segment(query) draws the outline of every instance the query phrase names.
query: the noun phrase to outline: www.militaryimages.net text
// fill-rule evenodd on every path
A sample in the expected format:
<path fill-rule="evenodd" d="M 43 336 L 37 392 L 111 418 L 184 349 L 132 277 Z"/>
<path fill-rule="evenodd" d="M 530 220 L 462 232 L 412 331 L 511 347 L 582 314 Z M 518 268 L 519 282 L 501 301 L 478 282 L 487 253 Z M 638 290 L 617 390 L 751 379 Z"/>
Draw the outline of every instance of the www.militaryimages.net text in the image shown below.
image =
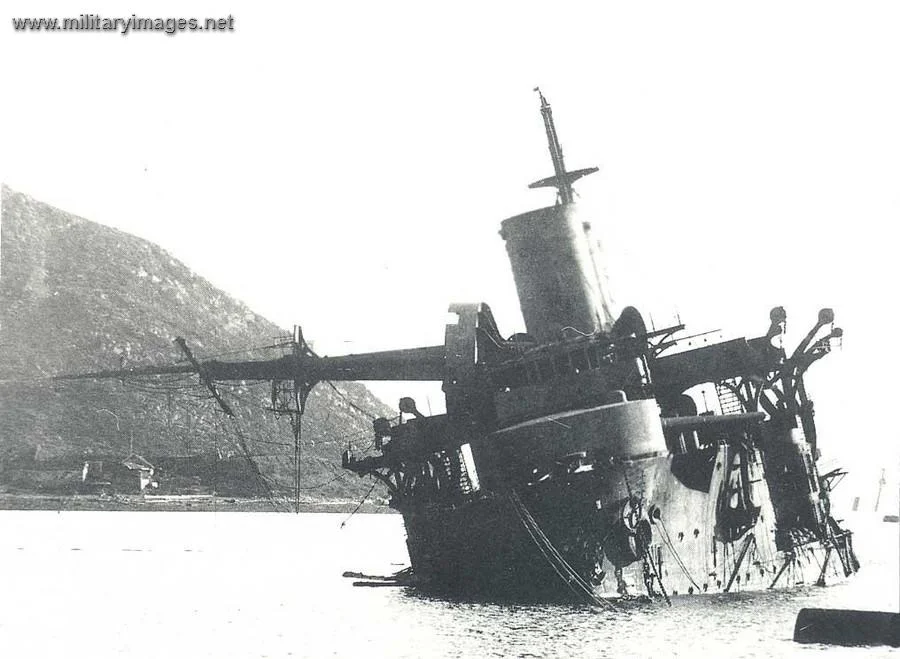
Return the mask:
<path fill-rule="evenodd" d="M 81 14 L 77 18 L 41 17 L 12 17 L 13 31 L 22 32 L 30 31 L 47 32 L 78 31 L 93 32 L 114 32 L 124 36 L 136 32 L 152 32 L 163 33 L 171 36 L 181 32 L 233 32 L 235 28 L 235 18 L 230 13 L 227 17 L 210 18 L 182 17 L 154 18 L 140 17 L 133 13 L 129 18 L 119 17 L 104 17 L 97 14 Z"/>

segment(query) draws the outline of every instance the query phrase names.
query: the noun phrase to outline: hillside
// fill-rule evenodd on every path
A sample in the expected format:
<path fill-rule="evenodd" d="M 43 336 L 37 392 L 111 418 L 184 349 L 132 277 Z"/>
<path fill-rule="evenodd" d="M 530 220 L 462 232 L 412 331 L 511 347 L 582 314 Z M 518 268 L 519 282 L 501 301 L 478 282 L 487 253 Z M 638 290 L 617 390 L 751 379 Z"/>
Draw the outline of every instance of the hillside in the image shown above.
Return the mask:
<path fill-rule="evenodd" d="M 242 438 L 262 472 L 277 485 L 288 487 L 292 480 L 290 424 L 264 411 L 271 401 L 267 383 L 221 388 L 239 418 L 227 420 L 194 377 L 150 378 L 138 382 L 102 381 L 51 381 L 50 376 L 152 364 L 171 364 L 183 359 L 172 341 L 182 335 L 198 358 L 272 358 L 282 354 L 276 345 L 288 332 L 252 312 L 152 243 L 61 211 L 3 186 L 0 231 L 0 491 L 70 487 L 69 478 L 47 477 L 43 472 L 79 469 L 86 459 L 122 459 L 132 451 L 157 458 L 213 456 L 220 460 L 245 459 Z M 359 498 L 369 485 L 340 469 L 340 453 L 351 439 L 362 448 L 370 443 L 372 416 L 392 416 L 392 412 L 359 384 L 321 385 L 312 392 L 303 424 L 304 443 L 301 476 L 311 499 Z"/>

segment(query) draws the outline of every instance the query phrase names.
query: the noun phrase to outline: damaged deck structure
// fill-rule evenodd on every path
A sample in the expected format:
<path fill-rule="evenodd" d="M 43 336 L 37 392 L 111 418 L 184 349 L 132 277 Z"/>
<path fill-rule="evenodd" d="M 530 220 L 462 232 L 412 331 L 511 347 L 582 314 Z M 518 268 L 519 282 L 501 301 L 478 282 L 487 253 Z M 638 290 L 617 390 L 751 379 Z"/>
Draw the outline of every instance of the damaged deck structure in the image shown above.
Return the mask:
<path fill-rule="evenodd" d="M 411 398 L 401 399 L 399 423 L 378 418 L 373 426 L 374 451 L 346 450 L 341 466 L 357 474 L 381 480 L 389 489 L 391 506 L 403 514 L 413 575 L 410 581 L 422 589 L 468 596 L 538 600 L 569 598 L 597 603 L 604 597 L 642 594 L 655 597 L 786 587 L 850 575 L 858 569 L 850 534 L 830 514 L 830 489 L 841 472 L 820 475 L 813 406 L 803 376 L 842 337 L 831 310 L 824 309 L 791 355 L 781 347 L 787 313 L 778 306 L 761 322 L 759 335 L 689 349 L 678 338 L 682 325 L 649 331 L 635 307 L 614 308 L 601 246 L 573 196 L 572 183 L 597 169 L 567 170 L 548 101 L 537 92 L 555 174 L 531 186 L 556 188 L 556 204 L 503 220 L 501 225 L 527 332 L 501 335 L 487 304 L 453 304 L 443 345 L 333 357 L 317 357 L 296 331 L 291 353 L 276 360 L 233 362 L 207 361 L 131 371 L 140 374 L 196 372 L 214 393 L 217 380 L 272 380 L 272 408 L 291 415 L 299 455 L 301 418 L 309 391 L 319 382 L 349 380 L 440 381 L 446 398 L 446 414 L 422 415 Z M 698 412 L 697 393 L 702 388 L 718 399 L 715 412 Z M 80 377 L 122 376 L 119 371 Z"/>

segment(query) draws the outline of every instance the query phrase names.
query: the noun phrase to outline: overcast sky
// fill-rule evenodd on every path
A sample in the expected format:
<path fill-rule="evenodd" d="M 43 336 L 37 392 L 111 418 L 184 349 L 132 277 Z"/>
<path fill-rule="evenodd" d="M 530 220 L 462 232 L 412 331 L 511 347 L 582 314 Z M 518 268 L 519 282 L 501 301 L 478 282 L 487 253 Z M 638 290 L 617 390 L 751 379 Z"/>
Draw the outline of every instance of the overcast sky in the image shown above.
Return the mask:
<path fill-rule="evenodd" d="M 321 351 L 329 354 L 442 343 L 446 308 L 451 301 L 487 301 L 506 335 L 523 328 L 499 230 L 501 219 L 554 201 L 551 192 L 527 190 L 527 183 L 552 173 L 534 87 L 539 84 L 551 103 L 569 168 L 603 167 L 576 188 L 594 214 L 595 231 L 606 240 L 615 297 L 663 323 L 679 313 L 692 331 L 725 328 L 727 335 L 764 333 L 770 306 L 785 305 L 793 333 L 803 335 L 820 306 L 833 306 L 847 334 L 842 353 L 820 368 L 827 398 L 890 404 L 894 396 L 897 259 L 896 225 L 900 214 L 900 4 L 889 2 L 400 3 L 396 2 L 200 3 L 100 3 L 88 3 L 101 16 L 235 17 L 232 33 L 14 33 L 9 22 L 0 29 L 0 59 L 5 65 L 1 179 L 12 187 L 69 211 L 154 241 L 217 285 L 285 328 L 299 322 Z M 6 16 L 79 16 L 84 3 L 6 3 Z M 897 432 L 892 422 L 878 431 L 896 455 Z"/>

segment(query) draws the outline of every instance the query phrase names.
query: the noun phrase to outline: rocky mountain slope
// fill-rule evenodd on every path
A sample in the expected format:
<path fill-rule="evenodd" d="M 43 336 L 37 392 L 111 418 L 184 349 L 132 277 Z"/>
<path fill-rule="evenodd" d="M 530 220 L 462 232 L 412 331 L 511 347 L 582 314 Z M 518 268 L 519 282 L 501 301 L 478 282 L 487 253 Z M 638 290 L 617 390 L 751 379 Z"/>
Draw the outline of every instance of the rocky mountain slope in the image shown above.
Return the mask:
<path fill-rule="evenodd" d="M 3 187 L 0 243 L 0 488 L 40 487 L 32 472 L 44 464 L 79 465 L 86 459 L 125 457 L 133 450 L 145 456 L 218 456 L 219 460 L 252 458 L 271 484 L 287 489 L 293 477 L 290 423 L 265 411 L 272 392 L 266 383 L 222 388 L 222 395 L 239 415 L 235 421 L 225 417 L 193 376 L 142 379 L 138 381 L 53 381 L 48 376 L 174 362 L 184 359 L 172 342 L 182 335 L 198 358 L 271 358 L 281 354 L 277 337 L 289 334 L 214 287 L 155 244 L 72 215 Z M 391 416 L 392 412 L 359 384 L 319 385 L 312 393 L 303 423 L 304 447 L 301 474 L 307 496 L 318 499 L 359 497 L 368 485 L 339 469 L 340 454 L 349 441 L 363 449 L 370 442 L 372 416 Z"/>

